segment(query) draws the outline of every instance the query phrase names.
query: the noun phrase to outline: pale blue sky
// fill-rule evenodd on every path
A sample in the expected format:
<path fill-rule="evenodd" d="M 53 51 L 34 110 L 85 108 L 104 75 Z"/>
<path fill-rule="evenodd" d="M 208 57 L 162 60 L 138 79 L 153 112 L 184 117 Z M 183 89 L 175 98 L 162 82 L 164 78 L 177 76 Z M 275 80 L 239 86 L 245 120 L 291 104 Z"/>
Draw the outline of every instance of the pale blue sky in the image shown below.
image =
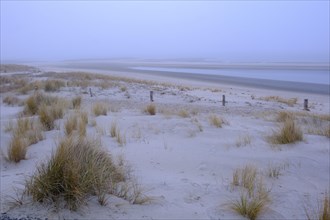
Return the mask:
<path fill-rule="evenodd" d="M 329 1 L 155 1 L 44 1 L 1 1 L 1 59 L 42 60 L 55 60 L 93 58 L 130 57 L 147 58 L 219 58 L 223 60 L 258 61 L 329 61 Z"/>

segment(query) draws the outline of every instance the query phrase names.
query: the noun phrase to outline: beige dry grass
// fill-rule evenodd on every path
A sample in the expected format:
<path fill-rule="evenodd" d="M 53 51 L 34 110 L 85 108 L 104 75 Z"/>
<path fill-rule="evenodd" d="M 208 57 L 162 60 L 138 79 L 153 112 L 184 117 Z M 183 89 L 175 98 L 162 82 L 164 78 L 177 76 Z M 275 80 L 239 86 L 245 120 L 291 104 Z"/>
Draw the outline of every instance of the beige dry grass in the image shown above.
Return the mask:
<path fill-rule="evenodd" d="M 65 134 L 69 136 L 70 135 L 72 135 L 74 130 L 77 130 L 78 126 L 78 119 L 77 115 L 74 114 L 67 118 L 67 119 L 64 126 L 65 130 Z"/>
<path fill-rule="evenodd" d="M 54 92 L 59 90 L 60 88 L 65 86 L 65 82 L 61 80 L 53 80 L 49 79 L 44 82 L 44 88 L 45 92 Z"/>
<path fill-rule="evenodd" d="M 300 127 L 296 125 L 295 121 L 292 119 L 287 119 L 279 130 L 273 132 L 273 134 L 268 138 L 271 143 L 274 144 L 285 144 L 294 143 L 298 141 L 302 141 L 303 139 L 303 135 L 302 131 Z"/>
<path fill-rule="evenodd" d="M 184 109 L 180 109 L 182 110 L 179 110 L 177 114 L 179 114 L 177 115 L 183 118 L 188 118 L 190 115 L 188 111 Z"/>
<path fill-rule="evenodd" d="M 64 202 L 64 206 L 72 210 L 76 210 L 87 203 L 90 197 L 96 196 L 100 205 L 107 205 L 107 196 L 110 194 L 121 197 L 134 204 L 140 204 L 151 200 L 143 194 L 143 191 L 132 177 L 131 172 L 128 165 L 122 161 L 119 163 L 115 163 L 110 154 L 102 149 L 101 140 L 93 138 L 84 138 L 77 136 L 70 136 L 61 140 L 56 150 L 52 155 L 49 161 L 38 166 L 36 171 L 26 182 L 26 193 L 31 196 L 34 201 L 38 202 L 54 204 L 57 208 Z"/>
<path fill-rule="evenodd" d="M 241 169 L 236 169 L 233 174 L 232 186 L 237 187 L 242 187 L 239 199 L 231 201 L 228 205 L 230 209 L 239 214 L 252 220 L 256 219 L 265 209 L 270 202 L 269 192 L 266 188 L 262 180 L 262 177 L 258 175 L 257 167 L 250 165 L 248 165 Z"/>
<path fill-rule="evenodd" d="M 304 209 L 305 211 L 306 218 L 309 220 L 329 220 L 330 218 L 330 197 L 328 193 L 329 192 L 325 192 L 323 197 L 322 199 L 315 202 L 312 203 L 314 204 L 305 205 Z"/>
<path fill-rule="evenodd" d="M 92 107 L 92 112 L 93 112 L 95 116 L 106 115 L 107 115 L 108 107 L 106 104 L 99 102 L 95 103 Z"/>
<path fill-rule="evenodd" d="M 235 143 L 236 147 L 240 147 L 250 145 L 251 143 L 251 136 L 248 134 L 244 135 L 240 135 L 237 139 Z"/>
<path fill-rule="evenodd" d="M 293 112 L 285 111 L 280 111 L 277 116 L 276 121 L 280 122 L 284 122 L 288 120 L 293 120 L 295 119 L 294 114 Z"/>
<path fill-rule="evenodd" d="M 230 206 L 230 209 L 243 216 L 251 220 L 253 220 L 257 219 L 260 214 L 264 211 L 266 207 L 269 202 L 268 195 L 266 194 L 261 194 L 257 196 L 252 197 L 252 198 L 247 195 L 248 194 L 241 193 L 239 199 L 231 202 Z"/>
<path fill-rule="evenodd" d="M 76 96 L 78 97 L 74 97 L 72 100 L 72 105 L 74 109 L 79 109 L 81 106 L 82 97 L 80 96 Z"/>
<path fill-rule="evenodd" d="M 39 108 L 39 112 L 38 110 L 39 115 L 39 119 L 45 130 L 48 131 L 53 130 L 55 127 L 55 122 L 58 118 L 59 119 L 63 118 L 64 114 L 64 111 L 62 107 L 56 104 L 49 106 L 42 104 Z"/>
<path fill-rule="evenodd" d="M 49 202 L 56 205 L 62 200 L 66 202 L 65 205 L 71 210 L 76 210 L 86 203 L 87 198 L 95 194 L 98 197 L 100 202 L 104 201 L 105 194 L 113 194 L 116 190 L 116 186 L 121 182 L 125 181 L 125 173 L 121 173 L 122 170 L 115 165 L 110 154 L 102 150 L 101 144 L 99 140 L 70 136 L 60 141 L 56 151 L 52 155 L 49 161 L 38 166 L 36 171 L 30 179 L 26 183 L 27 194 L 32 196 L 33 200 L 39 202 Z"/>
<path fill-rule="evenodd" d="M 28 145 L 27 140 L 18 136 L 13 135 L 7 151 L 7 159 L 10 161 L 17 163 L 20 161 L 25 159 Z"/>
<path fill-rule="evenodd" d="M 150 104 L 148 105 L 147 105 L 144 111 L 145 112 L 149 114 L 150 115 L 156 115 L 156 106 L 154 104 Z"/>
<path fill-rule="evenodd" d="M 117 123 L 118 122 L 114 121 L 111 123 L 110 132 L 110 136 L 113 138 L 117 136 L 117 132 L 118 128 Z"/>
<path fill-rule="evenodd" d="M 209 121 L 211 125 L 216 127 L 217 128 L 221 128 L 223 123 L 224 122 L 222 118 L 214 114 L 213 114 L 209 116 Z"/>
<path fill-rule="evenodd" d="M 14 106 L 17 105 L 19 106 L 24 104 L 24 102 L 20 99 L 13 95 L 9 95 L 5 97 L 4 96 L 3 103 L 4 103 L 8 105 Z"/>
<path fill-rule="evenodd" d="M 42 132 L 41 127 L 37 122 L 32 119 L 28 118 L 19 118 L 17 121 L 15 126 L 13 126 L 12 131 L 13 131 L 12 138 L 9 145 L 7 152 L 7 159 L 10 161 L 16 162 L 16 163 L 25 158 L 28 146 L 36 143 L 44 139 L 43 133 Z"/>
<path fill-rule="evenodd" d="M 297 103 L 298 99 L 296 98 L 290 98 L 288 99 L 277 96 L 269 96 L 260 98 L 262 100 L 276 102 L 287 104 L 287 105 L 292 107 L 293 106 Z"/>
<path fill-rule="evenodd" d="M 233 178 L 232 183 L 233 186 L 239 186 L 244 187 L 247 191 L 250 197 L 252 196 L 255 190 L 255 188 L 257 177 L 257 168 L 254 166 L 250 165 L 246 165 L 244 168 L 240 169 L 236 169 L 233 174 Z"/>

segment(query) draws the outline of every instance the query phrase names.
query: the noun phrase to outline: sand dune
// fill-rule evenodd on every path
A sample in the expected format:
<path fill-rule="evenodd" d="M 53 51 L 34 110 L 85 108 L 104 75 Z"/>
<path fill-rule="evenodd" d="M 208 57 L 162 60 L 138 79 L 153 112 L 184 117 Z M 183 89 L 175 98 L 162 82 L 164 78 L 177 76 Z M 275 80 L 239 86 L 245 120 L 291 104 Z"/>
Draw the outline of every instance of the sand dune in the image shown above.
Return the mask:
<path fill-rule="evenodd" d="M 328 134 L 330 115 L 329 95 L 297 90 L 266 89 L 268 85 L 261 87 L 239 83 L 233 84 L 205 81 L 196 78 L 192 80 L 187 76 L 182 79 L 130 71 L 102 70 L 84 70 L 91 73 L 76 73 L 84 68 L 69 69 L 54 67 L 42 67 L 39 73 L 27 73 L 20 75 L 1 76 L 1 212 L 10 217 L 20 218 L 25 216 L 53 219 L 222 219 L 239 219 L 244 217 L 230 209 L 230 203 L 239 199 L 241 194 L 246 192 L 246 188 L 234 181 L 233 176 L 236 170 L 248 166 L 256 168 L 258 182 L 260 178 L 269 198 L 259 217 L 269 219 L 306 219 L 304 207 L 313 210 L 317 210 L 316 201 L 323 198 L 325 191 L 329 192 L 329 134 Z M 89 118 L 85 135 L 95 137 L 101 140 L 104 150 L 113 156 L 115 161 L 122 157 L 129 164 L 135 180 L 141 187 L 143 195 L 150 199 L 144 204 L 134 204 L 126 199 L 110 193 L 106 195 L 107 203 L 104 207 L 100 205 L 95 195 L 89 195 L 85 204 L 76 211 L 71 211 L 65 207 L 58 209 L 54 204 L 33 202 L 31 195 L 20 196 L 24 188 L 25 180 L 35 173 L 39 163 L 48 161 L 61 138 L 66 136 L 65 124 L 70 116 L 78 112 L 85 112 Z M 23 101 L 37 93 L 46 94 L 67 100 L 63 118 L 55 120 L 54 128 L 43 130 L 44 139 L 27 147 L 26 158 L 16 163 L 7 160 L 7 150 L 12 140 L 13 128 L 26 105 Z M 302 140 L 286 144 L 275 144 L 268 139 L 285 123 L 278 117 L 282 115 L 291 115 L 295 124 L 301 131 L 303 136 Z M 114 121 L 120 131 L 122 140 L 111 137 L 111 127 Z M 95 115 L 94 107 L 99 102 L 105 107 L 106 114 Z M 75 109 L 71 105 L 74 97 L 81 97 L 81 106 Z M 151 104 L 157 109 L 155 115 L 151 115 L 144 109 Z M 25 118 L 39 122 L 38 114 L 34 116 L 23 114 Z M 309 99 L 309 111 L 304 110 L 303 103 L 305 98 Z M 154 102 L 150 103 L 150 91 L 153 91 Z M 55 84 L 47 85 L 45 80 L 52 80 Z M 223 94 L 226 98 L 225 107 L 222 101 Z M 259 189 L 256 181 L 255 190 Z"/>

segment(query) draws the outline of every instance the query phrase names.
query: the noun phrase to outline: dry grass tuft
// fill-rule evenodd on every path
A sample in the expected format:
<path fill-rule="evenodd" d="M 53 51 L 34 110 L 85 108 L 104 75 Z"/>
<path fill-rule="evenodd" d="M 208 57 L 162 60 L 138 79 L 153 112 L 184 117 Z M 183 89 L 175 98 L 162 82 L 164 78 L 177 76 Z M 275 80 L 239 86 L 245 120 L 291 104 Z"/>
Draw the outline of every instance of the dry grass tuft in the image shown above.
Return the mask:
<path fill-rule="evenodd" d="M 287 105 L 292 107 L 293 106 L 297 103 L 298 99 L 297 98 L 293 98 L 287 99 L 277 96 L 268 96 L 266 97 L 262 97 L 261 100 L 270 101 L 282 103 L 287 104 Z"/>
<path fill-rule="evenodd" d="M 210 124 L 213 126 L 218 127 L 216 128 L 221 128 L 223 123 L 224 123 L 223 119 L 218 116 L 213 114 L 214 115 L 210 115 L 209 120 Z"/>
<path fill-rule="evenodd" d="M 117 143 L 118 141 L 119 146 L 123 146 L 126 145 L 126 135 L 121 133 L 121 132 L 117 124 L 117 122 L 113 121 L 111 124 L 110 131 L 110 135 L 112 138 L 116 138 Z"/>
<path fill-rule="evenodd" d="M 232 185 L 235 186 L 240 186 L 245 188 L 248 192 L 249 196 L 253 196 L 252 195 L 255 190 L 255 188 L 257 177 L 257 168 L 251 165 L 247 165 L 242 169 L 236 169 L 233 174 L 233 178 Z"/>
<path fill-rule="evenodd" d="M 230 206 L 230 209 L 245 217 L 246 217 L 251 220 L 255 220 L 265 209 L 269 201 L 267 197 L 267 194 L 262 194 L 262 193 L 258 195 L 253 197 L 249 197 L 247 194 L 241 193 L 240 198 L 241 199 L 231 202 Z"/>
<path fill-rule="evenodd" d="M 57 108 L 54 106 L 50 106 L 42 105 L 39 109 L 39 119 L 45 130 L 48 131 L 53 130 L 55 127 L 55 120 L 61 118 L 63 118 L 63 113 L 62 109 L 58 108 Z"/>
<path fill-rule="evenodd" d="M 11 95 L 6 96 L 3 100 L 3 104 L 4 103 L 11 106 L 19 105 L 23 105 L 25 103 L 21 102 L 23 101 L 21 100 L 15 96 Z"/>
<path fill-rule="evenodd" d="M 280 111 L 278 114 L 277 119 L 276 117 L 276 121 L 280 122 L 284 122 L 288 120 L 294 120 L 294 118 L 295 118 L 293 113 L 292 112 L 284 111 Z"/>
<path fill-rule="evenodd" d="M 67 108 L 67 103 L 65 99 L 63 99 L 43 94 L 44 93 L 36 93 L 30 96 L 29 96 L 25 103 L 25 107 L 23 113 L 26 115 L 35 115 L 39 113 L 39 108 L 42 106 L 48 106 L 52 108 L 56 118 L 62 118 L 64 113 L 64 109 Z"/>
<path fill-rule="evenodd" d="M 118 129 L 117 122 L 113 121 L 111 124 L 110 131 L 110 136 L 113 138 L 117 136 L 117 131 Z"/>
<path fill-rule="evenodd" d="M 78 119 L 77 115 L 71 115 L 66 121 L 64 126 L 65 128 L 65 134 L 68 136 L 72 134 L 74 130 L 77 130 L 78 124 Z"/>
<path fill-rule="evenodd" d="M 154 104 L 151 104 L 147 105 L 147 106 L 145 110 L 145 112 L 149 114 L 150 115 L 156 115 L 156 106 Z"/>
<path fill-rule="evenodd" d="M 239 136 L 235 143 L 236 147 L 246 146 L 251 144 L 251 137 L 248 133 L 247 135 Z"/>
<path fill-rule="evenodd" d="M 72 99 L 72 105 L 74 109 L 79 109 L 81 107 L 81 103 L 82 99 L 81 96 L 79 96 Z"/>
<path fill-rule="evenodd" d="M 13 135 L 10 143 L 8 149 L 7 154 L 8 160 L 13 162 L 17 163 L 20 161 L 25 159 L 28 145 L 27 140 L 24 138 L 18 137 L 20 136 Z"/>
<path fill-rule="evenodd" d="M 23 159 L 25 159 L 26 154 L 28 146 L 36 143 L 44 139 L 43 133 L 42 132 L 41 127 L 38 123 L 33 120 L 29 118 L 19 118 L 17 121 L 16 125 L 12 128 L 13 133 L 12 138 L 9 145 L 7 153 L 9 161 L 18 162 Z"/>
<path fill-rule="evenodd" d="M 324 194 L 324 198 L 321 200 L 320 200 L 312 205 L 306 206 L 304 207 L 306 218 L 309 220 L 329 220 L 330 218 L 330 197 L 328 193 L 327 192 Z M 315 206 L 316 203 L 316 208 Z"/>
<path fill-rule="evenodd" d="M 35 202 L 48 202 L 57 205 L 62 201 L 65 201 L 65 206 L 71 210 L 76 210 L 87 202 L 89 196 L 96 195 L 101 205 L 105 203 L 106 194 L 114 194 L 120 182 L 124 182 L 126 178 L 122 170 L 114 163 L 110 154 L 102 150 L 100 141 L 92 139 L 82 138 L 70 136 L 60 141 L 56 151 L 52 155 L 49 161 L 38 166 L 36 171 L 30 179 L 26 183 L 27 194 L 31 196 Z"/>
<path fill-rule="evenodd" d="M 65 82 L 61 80 L 46 80 L 44 83 L 44 88 L 45 92 L 54 92 L 59 90 L 60 88 L 65 86 Z"/>
<path fill-rule="evenodd" d="M 269 141 L 274 144 L 284 144 L 295 143 L 295 142 L 303 140 L 303 134 L 300 127 L 298 127 L 295 123 L 293 119 L 287 119 L 279 130 L 274 132 L 272 136 L 269 137 Z"/>
<path fill-rule="evenodd" d="M 92 108 L 92 112 L 93 112 L 95 116 L 106 115 L 107 115 L 108 107 L 108 106 L 102 103 L 98 102 L 94 104 Z"/>
<path fill-rule="evenodd" d="M 178 114 L 177 112 L 178 116 L 179 116 L 183 118 L 186 118 L 190 116 L 189 112 L 187 110 L 183 109 L 179 110 Z"/>
<path fill-rule="evenodd" d="M 269 191 L 265 187 L 263 183 L 262 178 L 257 175 L 258 174 L 257 170 L 254 166 L 248 165 L 242 169 L 238 169 L 234 171 L 232 185 L 237 187 L 238 186 L 243 188 L 243 191 L 240 192 L 240 198 L 229 203 L 229 207 L 230 209 L 247 218 L 253 220 L 255 219 L 263 212 L 270 201 L 269 195 Z"/>

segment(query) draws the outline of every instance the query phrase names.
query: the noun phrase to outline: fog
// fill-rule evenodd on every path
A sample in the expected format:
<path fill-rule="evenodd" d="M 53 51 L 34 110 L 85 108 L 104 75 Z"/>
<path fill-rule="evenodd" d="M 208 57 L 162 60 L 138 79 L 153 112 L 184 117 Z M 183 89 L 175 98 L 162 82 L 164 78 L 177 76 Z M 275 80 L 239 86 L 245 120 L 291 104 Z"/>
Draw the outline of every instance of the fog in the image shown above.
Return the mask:
<path fill-rule="evenodd" d="M 70 2 L 58 1 L 1 1 L 1 60 L 11 60 L 48 61 L 74 59 L 103 59 L 120 57 L 141 58 L 200 58 L 207 59 L 214 58 L 225 61 L 294 61 L 329 62 L 329 1 L 312 1 L 178 1 L 74 1 Z"/>

